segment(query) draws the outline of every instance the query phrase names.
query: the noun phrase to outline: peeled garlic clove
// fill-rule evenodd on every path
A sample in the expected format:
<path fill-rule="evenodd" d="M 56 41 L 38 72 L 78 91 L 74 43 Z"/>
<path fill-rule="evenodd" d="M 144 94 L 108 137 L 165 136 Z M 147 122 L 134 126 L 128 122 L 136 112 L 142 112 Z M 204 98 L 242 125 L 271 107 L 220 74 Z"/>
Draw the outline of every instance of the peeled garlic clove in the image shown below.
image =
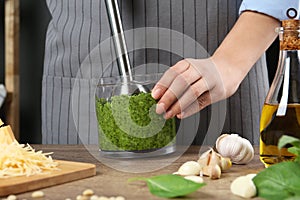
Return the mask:
<path fill-rule="evenodd" d="M 217 139 L 216 144 L 216 148 L 218 152 L 221 156 L 230 158 L 232 162 L 232 163 L 239 164 L 245 164 L 249 162 L 253 159 L 254 155 L 254 150 L 252 145 L 247 139 L 243 138 L 236 134 L 223 134 Z"/>
<path fill-rule="evenodd" d="M 236 178 L 231 184 L 230 188 L 232 193 L 238 196 L 245 198 L 250 198 L 256 196 L 257 190 L 256 192 L 256 187 L 252 180 L 252 176 L 241 176 L 237 178 Z"/>
<path fill-rule="evenodd" d="M 186 176 L 184 177 L 185 179 L 193 181 L 197 183 L 203 183 L 204 182 L 202 177 L 193 175 L 188 175 L 190 176 Z"/>
<path fill-rule="evenodd" d="M 181 166 L 175 174 L 182 175 L 182 176 L 195 175 L 199 175 L 202 168 L 200 164 L 198 162 L 194 161 L 189 161 L 187 162 L 186 162 L 182 165 Z"/>
<path fill-rule="evenodd" d="M 246 177 L 250 178 L 251 180 L 257 175 L 255 174 L 247 174 Z"/>

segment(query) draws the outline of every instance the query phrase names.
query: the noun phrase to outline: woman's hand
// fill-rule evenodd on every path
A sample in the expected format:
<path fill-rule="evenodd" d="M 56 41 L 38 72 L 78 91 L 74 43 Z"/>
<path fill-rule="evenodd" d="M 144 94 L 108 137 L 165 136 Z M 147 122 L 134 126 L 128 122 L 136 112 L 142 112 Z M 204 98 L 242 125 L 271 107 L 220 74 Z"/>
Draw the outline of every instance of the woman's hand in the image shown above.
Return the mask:
<path fill-rule="evenodd" d="M 169 118 L 175 116 L 182 118 L 192 115 L 210 104 L 226 98 L 232 95 L 237 89 L 239 85 L 254 64 L 263 53 L 271 44 L 277 36 L 274 30 L 280 25 L 279 21 L 274 18 L 257 12 L 245 11 L 240 16 L 238 20 L 211 58 L 207 59 L 184 59 L 176 64 L 167 71 L 153 89 L 152 95 L 155 99 L 159 99 L 156 110 L 159 115 L 165 112 L 165 118 Z"/>
<path fill-rule="evenodd" d="M 179 118 L 185 118 L 199 111 L 210 104 L 226 98 L 235 92 L 242 78 L 240 78 L 236 81 L 233 80 L 229 73 L 229 71 L 223 70 L 215 65 L 212 58 L 207 59 L 186 59 L 182 60 L 167 70 L 163 76 L 155 86 L 152 91 L 152 97 L 159 100 L 156 111 L 159 115 L 165 112 L 164 117 L 167 119 L 176 116 Z"/>

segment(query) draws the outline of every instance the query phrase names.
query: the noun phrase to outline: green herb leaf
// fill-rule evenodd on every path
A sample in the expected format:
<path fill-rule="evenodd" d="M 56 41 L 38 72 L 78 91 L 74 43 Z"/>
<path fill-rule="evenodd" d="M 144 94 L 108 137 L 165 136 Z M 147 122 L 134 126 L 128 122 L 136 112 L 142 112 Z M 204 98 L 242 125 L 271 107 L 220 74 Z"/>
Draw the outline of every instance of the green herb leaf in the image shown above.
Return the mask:
<path fill-rule="evenodd" d="M 285 146 L 289 144 L 293 145 L 293 147 L 288 148 L 288 151 L 296 155 L 296 157 L 295 161 L 300 163 L 300 139 L 290 136 L 284 135 L 279 139 L 278 146 L 279 149 L 284 147 Z"/>
<path fill-rule="evenodd" d="M 300 154 L 300 148 L 296 147 L 292 147 L 288 148 L 288 151 L 298 156 L 297 157 L 299 160 L 299 157 L 298 157 Z"/>
<path fill-rule="evenodd" d="M 284 135 L 279 139 L 278 146 L 279 149 L 284 147 L 285 145 L 290 144 L 291 144 L 295 147 L 296 147 L 300 148 L 300 139 L 290 136 Z"/>
<path fill-rule="evenodd" d="M 284 200 L 299 200 L 300 198 L 300 196 L 295 196 L 287 198 Z"/>
<path fill-rule="evenodd" d="M 257 174 L 253 179 L 258 191 L 258 196 L 265 198 L 268 200 L 282 200 L 287 199 L 293 197 L 300 196 L 300 167 L 299 163 L 290 161 L 288 162 L 284 162 L 273 165 Z"/>
<path fill-rule="evenodd" d="M 152 194 L 160 197 L 169 198 L 184 196 L 193 192 L 197 190 L 205 185 L 205 183 L 197 183 L 186 179 L 180 176 L 176 175 L 169 174 L 165 174 L 165 175 L 154 176 L 149 178 L 137 178 L 131 179 L 128 181 L 141 180 L 146 181 L 149 189 Z"/>

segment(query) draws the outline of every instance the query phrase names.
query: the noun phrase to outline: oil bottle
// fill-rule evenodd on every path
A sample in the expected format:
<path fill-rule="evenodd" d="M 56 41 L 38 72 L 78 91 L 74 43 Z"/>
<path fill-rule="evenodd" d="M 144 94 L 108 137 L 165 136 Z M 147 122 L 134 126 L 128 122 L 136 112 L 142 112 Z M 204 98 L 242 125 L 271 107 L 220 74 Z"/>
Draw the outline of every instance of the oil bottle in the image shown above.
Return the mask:
<path fill-rule="evenodd" d="M 265 100 L 261 115 L 260 124 L 260 159 L 265 165 L 267 167 L 271 165 L 282 161 L 294 159 L 294 155 L 287 151 L 288 146 L 286 146 L 280 150 L 278 150 L 277 146 L 279 139 L 282 135 L 287 135 L 300 138 L 300 52 L 300 21 L 295 19 L 282 20 L 282 26 L 277 29 L 279 35 L 280 47 L 279 59 L 275 76 Z"/>

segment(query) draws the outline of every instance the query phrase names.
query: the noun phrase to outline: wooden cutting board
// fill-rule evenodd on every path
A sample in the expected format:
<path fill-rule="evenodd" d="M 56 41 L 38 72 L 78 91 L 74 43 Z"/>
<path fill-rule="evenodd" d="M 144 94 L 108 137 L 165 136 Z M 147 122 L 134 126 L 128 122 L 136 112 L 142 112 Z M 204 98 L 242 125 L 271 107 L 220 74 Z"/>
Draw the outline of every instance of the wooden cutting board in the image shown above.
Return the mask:
<path fill-rule="evenodd" d="M 78 162 L 65 161 L 61 160 L 56 160 L 59 164 L 59 169 L 61 170 L 56 170 L 48 174 L 34 175 L 29 177 L 25 176 L 16 177 L 0 179 L 0 196 L 6 196 L 12 194 L 16 194 L 30 191 L 51 186 L 68 182 L 93 176 L 96 174 L 96 167 L 94 164 Z"/>

